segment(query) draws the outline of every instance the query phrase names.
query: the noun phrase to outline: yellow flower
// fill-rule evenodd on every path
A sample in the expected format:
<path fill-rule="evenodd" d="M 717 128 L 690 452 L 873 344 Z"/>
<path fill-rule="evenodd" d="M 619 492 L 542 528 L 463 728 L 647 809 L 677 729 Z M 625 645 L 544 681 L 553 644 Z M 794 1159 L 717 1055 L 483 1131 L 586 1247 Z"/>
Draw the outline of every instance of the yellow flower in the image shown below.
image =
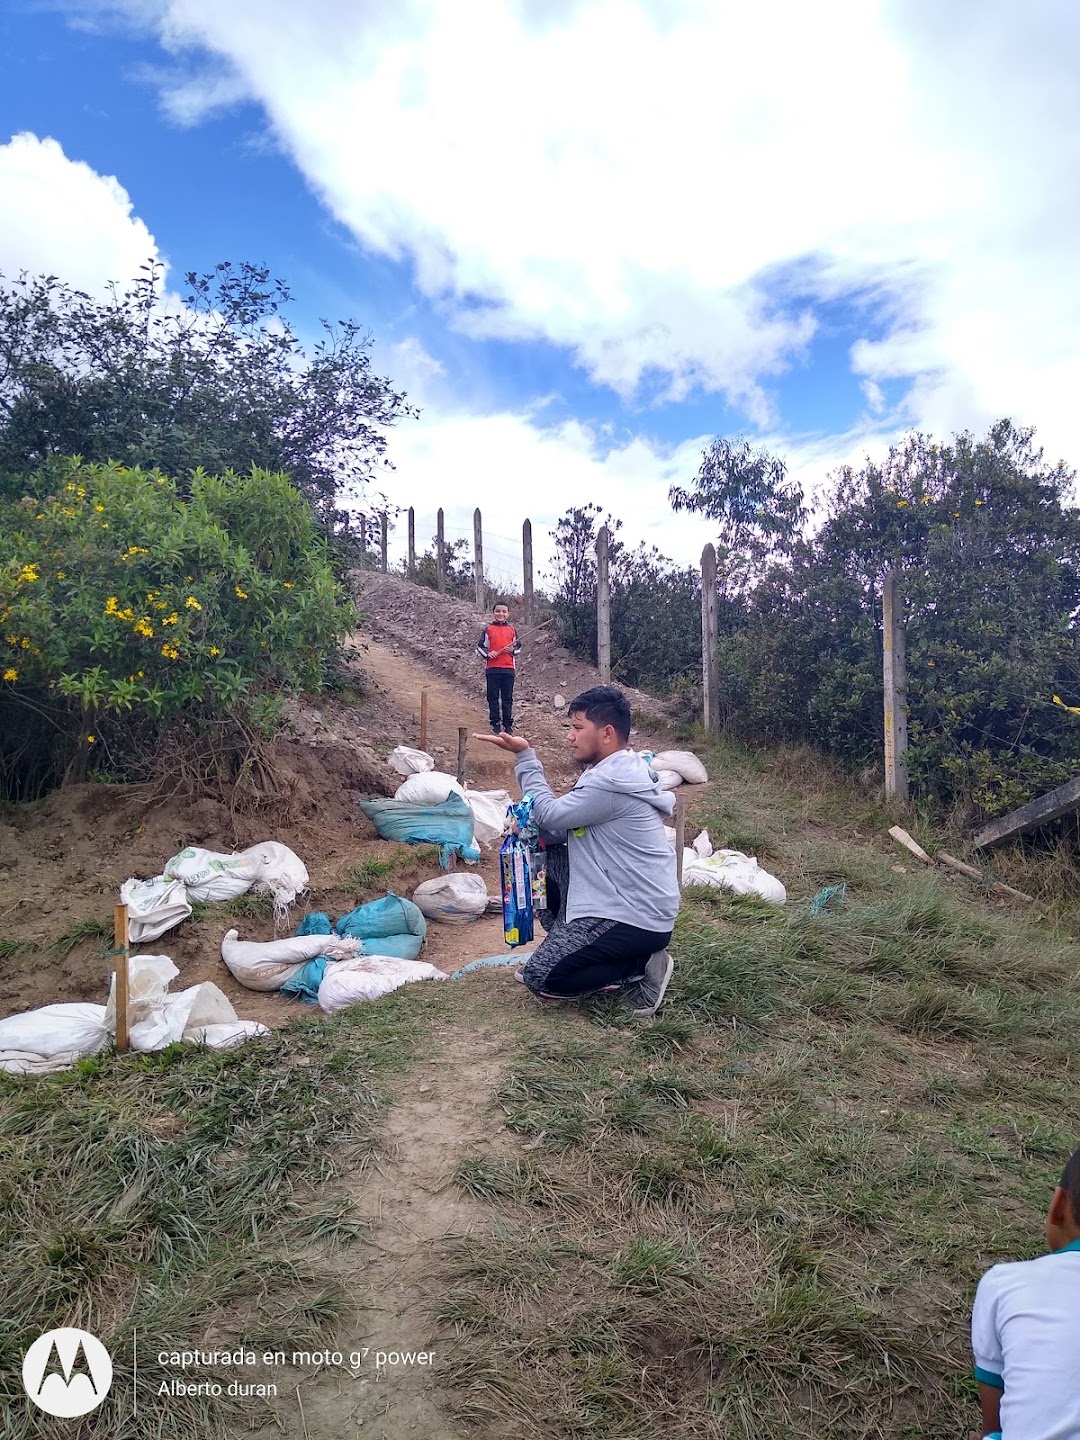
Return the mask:
<path fill-rule="evenodd" d="M 17 680 L 17 671 L 13 668 L 9 668 L 4 671 L 3 677 L 4 681 L 13 682 Z"/>
<path fill-rule="evenodd" d="M 974 503 L 976 506 L 980 506 L 984 503 L 981 499 L 976 499 Z"/>
<path fill-rule="evenodd" d="M 39 579 L 38 568 L 36 564 L 24 564 L 21 569 L 17 579 L 17 583 L 34 583 Z"/>
<path fill-rule="evenodd" d="M 153 638 L 155 632 L 147 617 L 140 617 L 133 627 L 135 632 L 147 638 Z"/>
<path fill-rule="evenodd" d="M 217 656 L 221 653 L 219 647 L 213 646 L 215 647 L 210 647 L 209 654 L 212 656 Z"/>
<path fill-rule="evenodd" d="M 144 671 L 140 669 L 137 673 L 137 674 L 139 678 L 144 678 Z"/>
<path fill-rule="evenodd" d="M 116 615 L 118 611 L 118 598 L 114 595 L 107 597 L 105 605 L 104 613 L 110 615 Z"/>
<path fill-rule="evenodd" d="M 908 502 L 902 499 L 897 501 L 897 508 L 905 508 Z"/>
<path fill-rule="evenodd" d="M 235 593 L 239 599 L 248 599 L 248 594 L 239 585 L 235 587 Z"/>
<path fill-rule="evenodd" d="M 86 739 L 88 744 L 94 744 L 96 741 L 96 737 L 92 734 L 87 734 Z"/>
<path fill-rule="evenodd" d="M 161 621 L 162 625 L 174 625 L 178 623 L 178 613 L 174 612 L 169 616 L 163 617 Z"/>
<path fill-rule="evenodd" d="M 283 588 L 290 589 L 294 588 L 293 586 L 293 582 L 283 582 Z"/>
<path fill-rule="evenodd" d="M 180 651 L 175 644 L 167 642 L 161 648 L 161 654 L 171 660 L 179 658 Z"/>
<path fill-rule="evenodd" d="M 202 609 L 202 607 L 195 597 L 190 596 L 185 599 L 185 608 L 193 609 L 198 611 Z"/>
<path fill-rule="evenodd" d="M 20 643 L 22 648 L 27 650 L 31 649 L 31 643 L 27 637 L 23 637 Z"/>
<path fill-rule="evenodd" d="M 103 513 L 105 507 L 101 504 L 94 504 L 95 511 L 99 513 Z"/>
<path fill-rule="evenodd" d="M 56 578 L 60 580 L 66 579 L 66 572 L 62 571 L 58 571 L 56 574 Z"/>

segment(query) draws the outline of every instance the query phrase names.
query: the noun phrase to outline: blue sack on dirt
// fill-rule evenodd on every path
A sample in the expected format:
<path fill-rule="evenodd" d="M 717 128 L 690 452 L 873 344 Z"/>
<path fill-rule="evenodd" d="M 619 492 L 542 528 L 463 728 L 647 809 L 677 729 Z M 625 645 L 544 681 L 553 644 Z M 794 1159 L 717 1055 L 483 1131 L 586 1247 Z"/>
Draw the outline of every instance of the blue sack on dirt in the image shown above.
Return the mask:
<path fill-rule="evenodd" d="M 321 956 L 304 963 L 297 972 L 280 987 L 282 993 L 296 996 L 305 1004 L 318 1004 L 318 991 L 328 965 L 335 963 L 329 957 Z M 328 933 L 316 930 L 306 933 Z"/>
<path fill-rule="evenodd" d="M 318 935 L 333 935 L 333 928 L 328 915 L 324 912 L 309 912 L 301 921 L 295 932 L 297 936 Z"/>
<path fill-rule="evenodd" d="M 418 959 L 423 942 L 423 936 L 414 934 L 399 934 L 369 939 L 363 942 L 364 954 L 388 956 L 408 960 Z"/>
<path fill-rule="evenodd" d="M 337 934 L 345 938 L 355 938 L 364 941 L 388 936 L 409 934 L 423 938 L 426 933 L 426 920 L 419 908 L 411 901 L 389 892 L 384 898 L 359 906 L 339 919 L 335 927 Z"/>
<path fill-rule="evenodd" d="M 381 838 L 411 844 L 430 843 L 440 845 L 440 863 L 444 869 L 448 868 L 451 853 L 473 864 L 480 859 L 480 850 L 473 837 L 473 814 L 466 801 L 459 794 L 453 793 L 439 805 L 416 805 L 390 799 L 360 800 L 359 807 L 372 822 Z"/>

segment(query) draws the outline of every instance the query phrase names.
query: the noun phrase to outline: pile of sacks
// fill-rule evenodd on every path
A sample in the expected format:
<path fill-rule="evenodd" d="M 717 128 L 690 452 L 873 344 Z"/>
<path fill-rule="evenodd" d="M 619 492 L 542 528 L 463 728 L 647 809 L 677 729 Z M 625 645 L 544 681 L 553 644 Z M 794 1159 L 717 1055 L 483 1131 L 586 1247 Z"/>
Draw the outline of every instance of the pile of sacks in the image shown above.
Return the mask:
<path fill-rule="evenodd" d="M 377 1000 L 404 984 L 425 979 L 446 979 L 445 973 L 417 959 L 426 931 L 426 919 L 417 905 L 390 892 L 382 899 L 355 908 L 332 925 L 329 916 L 319 911 L 304 917 L 296 936 L 268 942 L 242 942 L 235 928 L 227 932 L 222 942 L 222 959 L 235 979 L 247 988 L 264 991 L 280 990 L 307 1003 L 316 1003 L 327 1013 L 358 1002 Z"/>
<path fill-rule="evenodd" d="M 691 751 L 666 751 L 655 754 L 645 750 L 643 757 L 658 776 L 662 789 L 670 791 L 684 783 L 693 784 L 703 784 L 708 782 L 708 776 L 705 766 Z"/>
<path fill-rule="evenodd" d="M 506 811 L 512 799 L 506 790 L 473 791 L 463 787 L 452 775 L 436 771 L 434 758 L 426 752 L 400 745 L 388 756 L 388 764 L 406 778 L 395 792 L 394 800 L 405 804 L 427 806 L 444 804 L 452 793 L 460 796 L 472 811 L 474 840 L 479 844 L 489 845 L 503 835 L 506 821 Z"/>
<path fill-rule="evenodd" d="M 283 918 L 288 906 L 308 887 L 309 875 L 302 861 L 289 847 L 274 841 L 265 841 L 232 855 L 189 846 L 167 861 L 160 875 L 148 880 L 128 879 L 120 889 L 120 899 L 129 910 L 129 939 L 132 944 L 148 944 L 192 914 L 191 901 L 218 902 L 230 900 L 252 889 L 269 892 L 273 897 L 276 916 Z"/>
<path fill-rule="evenodd" d="M 756 858 L 734 850 L 714 850 L 708 832 L 701 831 L 691 846 L 683 850 L 682 884 L 684 888 L 693 885 L 705 885 L 725 888 L 737 894 L 753 894 L 777 905 L 786 904 L 786 889 L 780 880 L 759 866 Z M 676 844 L 675 828 L 664 826 L 673 849 Z"/>
<path fill-rule="evenodd" d="M 228 999 L 213 982 L 203 982 L 171 995 L 168 987 L 180 972 L 168 956 L 143 954 L 129 958 L 128 1024 L 130 1049 L 137 1051 L 155 1051 L 182 1040 L 222 1048 L 269 1032 L 256 1021 L 240 1020 Z M 79 1058 L 99 1052 L 115 1034 L 115 975 L 106 1005 L 62 1002 L 0 1020 L 0 1070 L 16 1074 L 42 1074 L 71 1067 Z"/>

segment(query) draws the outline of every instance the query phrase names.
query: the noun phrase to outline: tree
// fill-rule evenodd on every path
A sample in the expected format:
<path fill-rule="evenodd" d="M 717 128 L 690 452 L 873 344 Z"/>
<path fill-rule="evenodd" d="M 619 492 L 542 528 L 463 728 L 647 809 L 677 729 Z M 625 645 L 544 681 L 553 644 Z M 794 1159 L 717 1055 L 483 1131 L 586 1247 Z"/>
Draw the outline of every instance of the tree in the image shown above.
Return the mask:
<path fill-rule="evenodd" d="M 183 306 L 165 303 L 160 265 L 147 265 L 130 288 L 99 301 L 49 275 L 0 281 L 0 471 L 26 477 L 57 456 L 78 455 L 87 461 L 164 470 L 184 489 L 193 470 L 287 472 L 330 530 L 343 518 L 342 501 L 359 496 L 388 462 L 384 430 L 402 417 L 419 413 L 371 368 L 371 340 L 354 321 L 322 322 L 322 338 L 307 353 L 282 312 L 292 297 L 261 265 L 221 263 L 208 275 L 187 274 Z M 26 482 L 20 478 L 11 489 L 23 494 Z"/>
<path fill-rule="evenodd" d="M 718 572 L 730 592 L 742 590 L 762 575 L 767 562 L 790 549 L 800 535 L 807 516 L 801 486 L 787 478 L 785 462 L 762 448 L 754 450 L 745 439 L 716 438 L 703 455 L 701 465 L 689 488 L 676 485 L 668 493 L 673 509 L 705 515 L 719 523 Z"/>

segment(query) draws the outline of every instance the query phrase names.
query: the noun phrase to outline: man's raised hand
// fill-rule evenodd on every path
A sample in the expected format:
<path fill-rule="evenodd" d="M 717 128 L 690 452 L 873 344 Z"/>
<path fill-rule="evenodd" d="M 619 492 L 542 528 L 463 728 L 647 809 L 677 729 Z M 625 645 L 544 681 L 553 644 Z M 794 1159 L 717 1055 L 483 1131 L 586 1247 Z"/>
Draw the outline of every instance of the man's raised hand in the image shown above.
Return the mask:
<path fill-rule="evenodd" d="M 492 734 L 474 733 L 473 738 L 486 743 L 490 743 L 512 754 L 519 754 L 530 748 L 530 742 L 523 737 L 513 736 L 504 732 L 497 735 Z"/>

